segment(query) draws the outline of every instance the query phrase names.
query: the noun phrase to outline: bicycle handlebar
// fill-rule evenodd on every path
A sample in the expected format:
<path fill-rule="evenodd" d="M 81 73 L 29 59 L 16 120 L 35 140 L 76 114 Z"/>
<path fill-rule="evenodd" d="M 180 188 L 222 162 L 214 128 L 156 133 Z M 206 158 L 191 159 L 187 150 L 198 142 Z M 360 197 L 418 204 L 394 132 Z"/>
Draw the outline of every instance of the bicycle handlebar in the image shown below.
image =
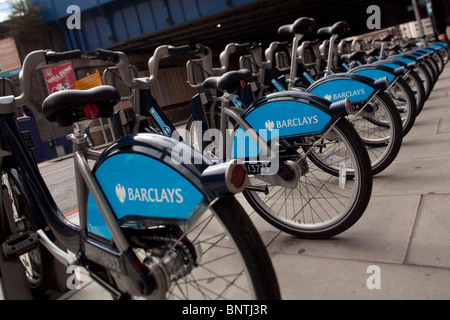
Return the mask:
<path fill-rule="evenodd" d="M 157 47 L 153 55 L 148 62 L 149 78 L 134 78 L 129 69 L 129 61 L 127 56 L 123 52 L 117 51 L 113 51 L 102 49 L 98 49 L 94 51 L 95 58 L 102 59 L 105 61 L 111 61 L 116 65 L 121 75 L 123 81 L 128 87 L 133 88 L 148 89 L 151 84 L 155 81 L 158 76 L 159 65 L 161 60 L 175 54 L 188 53 L 202 54 L 205 55 L 209 54 L 208 48 L 202 45 L 196 45 L 194 49 L 191 45 L 185 45 L 176 47 L 169 45 L 164 45 Z"/>
<path fill-rule="evenodd" d="M 114 63 L 118 63 L 120 60 L 119 52 L 112 51 L 104 49 L 96 49 L 94 52 L 94 56 L 105 61 L 109 60 L 113 62 Z"/>
<path fill-rule="evenodd" d="M 209 54 L 210 54 L 210 52 L 209 48 L 201 44 L 197 44 L 195 47 L 196 53 L 200 55 L 205 55 L 205 56 Z"/>
<path fill-rule="evenodd" d="M 168 51 L 170 55 L 175 54 L 188 53 L 192 51 L 192 47 L 189 45 L 184 45 L 182 46 L 175 47 L 171 46 L 168 46 Z"/>
<path fill-rule="evenodd" d="M 22 69 L 19 74 L 20 92 L 21 90 L 19 97 L 14 97 L 14 101 L 16 106 L 20 106 L 24 105 L 29 102 L 32 90 L 32 73 L 41 65 L 45 65 L 73 59 L 81 58 L 81 50 L 76 50 L 64 52 L 56 52 L 48 50 L 38 50 L 32 52 L 27 55 L 23 62 Z"/>
<path fill-rule="evenodd" d="M 48 65 L 50 63 L 55 63 L 63 61 L 70 60 L 78 59 L 82 57 L 81 51 L 77 49 L 77 50 L 62 52 L 46 51 L 45 53 L 45 57 Z"/>

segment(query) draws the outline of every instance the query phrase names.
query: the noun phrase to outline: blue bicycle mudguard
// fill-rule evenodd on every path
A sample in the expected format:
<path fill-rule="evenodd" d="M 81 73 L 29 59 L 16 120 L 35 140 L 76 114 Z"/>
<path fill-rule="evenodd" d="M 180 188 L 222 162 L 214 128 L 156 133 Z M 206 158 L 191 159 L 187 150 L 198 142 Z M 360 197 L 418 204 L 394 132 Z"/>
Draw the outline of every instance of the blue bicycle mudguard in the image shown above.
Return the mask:
<path fill-rule="evenodd" d="M 335 102 L 347 98 L 354 104 L 363 103 L 371 98 L 378 90 L 373 79 L 358 74 L 346 73 L 336 73 L 328 76 L 317 81 L 309 87 L 306 91 L 324 98 L 332 102 Z"/>
<path fill-rule="evenodd" d="M 398 67 L 394 69 L 390 67 L 386 66 L 373 64 L 363 65 L 351 69 L 347 72 L 357 74 L 368 77 L 374 80 L 379 80 L 386 77 L 390 84 L 399 76 L 404 75 L 404 69 L 398 66 Z"/>
<path fill-rule="evenodd" d="M 379 65 L 387 67 L 393 70 L 395 70 L 401 67 L 404 67 L 407 71 L 409 70 L 413 70 L 416 68 L 417 64 L 416 62 L 412 62 L 408 63 L 399 61 L 397 60 L 384 59 L 373 63 L 371 64 L 375 65 Z"/>
<path fill-rule="evenodd" d="M 191 224 L 207 207 L 219 195 L 203 186 L 201 182 L 201 174 L 210 164 L 196 151 L 184 144 L 174 139 L 155 134 L 134 134 L 120 139 L 103 152 L 93 168 L 93 172 L 119 223 L 137 227 L 149 224 Z M 107 239 L 111 239 L 111 235 L 92 196 L 89 192 L 87 210 L 88 227 L 90 232 Z"/>
<path fill-rule="evenodd" d="M 314 95 L 303 92 L 291 91 L 284 91 L 270 94 L 251 105 L 243 115 L 244 120 L 255 130 L 259 137 L 267 141 L 280 137 L 286 137 L 302 135 L 309 136 L 317 134 L 326 131 L 332 121 L 333 117 L 329 109 L 331 103 L 324 99 Z M 254 158 L 260 156 L 260 149 L 256 143 L 241 127 L 237 127 L 234 133 L 231 157 L 236 158 Z"/>
<path fill-rule="evenodd" d="M 439 42 L 429 46 L 428 48 L 430 48 L 438 50 L 446 49 L 446 50 L 448 49 L 448 45 L 447 44 L 442 42 Z"/>

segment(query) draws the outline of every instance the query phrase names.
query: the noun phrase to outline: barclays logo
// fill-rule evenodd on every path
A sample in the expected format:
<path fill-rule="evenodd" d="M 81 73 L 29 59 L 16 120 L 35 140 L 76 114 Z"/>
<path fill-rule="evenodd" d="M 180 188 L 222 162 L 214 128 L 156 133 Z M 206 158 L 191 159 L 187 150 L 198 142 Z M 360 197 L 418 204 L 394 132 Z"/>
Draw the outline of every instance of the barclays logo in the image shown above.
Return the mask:
<path fill-rule="evenodd" d="M 119 184 L 115 187 L 116 194 L 120 202 L 123 203 L 125 202 L 126 194 L 125 187 L 124 187 Z"/>
<path fill-rule="evenodd" d="M 175 189 L 165 188 L 126 188 L 119 183 L 115 188 L 116 195 L 119 201 L 123 204 L 126 200 L 131 201 L 153 203 L 183 203 L 184 200 L 182 194 L 182 190 L 179 188 Z"/>
<path fill-rule="evenodd" d="M 354 97 L 360 96 L 365 94 L 365 89 L 363 88 L 361 89 L 359 89 L 342 92 L 338 93 L 328 94 L 324 95 L 324 98 L 330 101 L 336 101 Z"/>
<path fill-rule="evenodd" d="M 267 130 L 272 131 L 273 131 L 273 130 L 275 126 L 273 121 L 268 120 L 268 121 L 265 122 L 265 126 Z"/>
<path fill-rule="evenodd" d="M 290 119 L 282 120 L 274 122 L 269 120 L 265 123 L 266 128 L 271 132 L 274 128 L 279 129 L 309 125 L 313 125 L 319 123 L 318 115 L 314 115 L 312 116 L 301 117 Z"/>

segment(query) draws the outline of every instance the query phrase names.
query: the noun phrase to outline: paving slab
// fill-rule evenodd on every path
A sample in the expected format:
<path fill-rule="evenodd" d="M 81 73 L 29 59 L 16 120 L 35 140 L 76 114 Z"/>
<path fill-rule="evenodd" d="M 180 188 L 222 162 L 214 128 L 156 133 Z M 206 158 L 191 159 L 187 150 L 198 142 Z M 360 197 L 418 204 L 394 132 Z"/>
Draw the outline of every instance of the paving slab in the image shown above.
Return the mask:
<path fill-rule="evenodd" d="M 279 254 L 272 257 L 284 300 L 446 300 L 450 299 L 450 288 L 448 284 L 450 280 L 450 272 L 446 269 L 383 263 L 372 263 L 363 261 L 310 257 L 303 255 Z"/>
<path fill-rule="evenodd" d="M 437 195 L 429 194 L 423 196 L 419 209 L 417 221 L 412 237 L 409 250 L 406 261 L 407 264 L 434 266 L 442 268 L 450 268 L 450 234 L 449 230 L 450 226 L 450 194 Z"/>
<path fill-rule="evenodd" d="M 348 230 L 330 239 L 317 241 L 301 239 L 281 233 L 267 248 L 272 253 L 290 254 L 294 255 L 299 254 L 315 257 L 379 262 L 404 263 L 409 245 L 409 240 L 412 233 L 420 200 L 419 196 L 381 196 L 372 198 L 370 204 L 361 218 Z"/>

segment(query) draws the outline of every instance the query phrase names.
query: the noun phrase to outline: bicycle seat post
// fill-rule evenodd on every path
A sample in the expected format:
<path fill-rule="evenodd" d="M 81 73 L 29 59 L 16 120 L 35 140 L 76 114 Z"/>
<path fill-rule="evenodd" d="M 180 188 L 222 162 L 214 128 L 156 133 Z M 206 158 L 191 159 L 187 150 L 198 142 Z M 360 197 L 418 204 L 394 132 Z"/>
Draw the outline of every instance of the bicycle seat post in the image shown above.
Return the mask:
<path fill-rule="evenodd" d="M 85 144 L 88 139 L 87 140 L 88 137 L 86 132 L 90 125 L 91 121 L 83 121 L 81 122 L 75 123 L 73 127 L 73 133 L 68 135 L 67 139 L 72 141 L 73 145 L 73 152 L 81 151 L 79 152 L 81 152 L 86 150 L 86 146 Z"/>
<path fill-rule="evenodd" d="M 287 82 L 288 82 L 288 89 L 292 89 L 295 86 L 297 78 L 297 54 L 298 46 L 300 39 L 304 36 L 300 34 L 295 34 L 294 37 L 292 47 L 290 72 L 290 76 Z"/>
<path fill-rule="evenodd" d="M 221 139 L 219 139 L 219 158 L 223 160 L 226 160 L 227 154 L 227 136 L 228 122 L 229 118 L 227 114 L 226 110 L 230 108 L 230 101 L 233 95 L 226 91 L 224 91 L 223 96 L 219 98 L 221 102 L 221 106 L 220 127 Z"/>
<path fill-rule="evenodd" d="M 332 74 L 333 72 L 333 65 L 332 67 L 333 62 L 335 47 L 335 42 L 338 37 L 338 35 L 336 34 L 332 34 L 331 38 L 330 38 L 328 54 L 327 62 L 327 66 L 325 72 L 325 76 L 328 76 Z"/>

